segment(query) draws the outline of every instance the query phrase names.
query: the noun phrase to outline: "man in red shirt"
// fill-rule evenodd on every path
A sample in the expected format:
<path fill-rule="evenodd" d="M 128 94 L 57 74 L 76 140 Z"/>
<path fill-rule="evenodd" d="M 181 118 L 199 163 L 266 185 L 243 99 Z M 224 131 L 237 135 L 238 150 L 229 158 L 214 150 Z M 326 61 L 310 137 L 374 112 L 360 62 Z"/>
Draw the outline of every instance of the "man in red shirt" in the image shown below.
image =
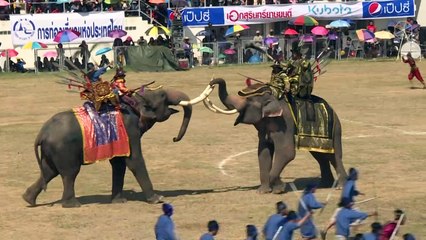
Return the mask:
<path fill-rule="evenodd" d="M 418 68 L 416 65 L 415 61 L 412 57 L 410 52 L 408 52 L 407 55 L 402 57 L 402 59 L 404 63 L 408 63 L 410 66 L 410 72 L 408 76 L 408 79 L 412 84 L 411 80 L 415 77 L 422 83 L 424 89 L 426 89 L 426 86 Z"/>
<path fill-rule="evenodd" d="M 375 31 L 376 33 L 377 28 L 376 30 L 376 26 L 375 26 L 373 21 L 369 21 L 367 28 L 367 30 L 368 30 L 374 33 Z"/>
<path fill-rule="evenodd" d="M 400 225 L 404 225 L 406 220 L 403 210 L 397 209 L 394 211 L 394 220 L 387 223 L 383 226 L 381 235 L 380 236 L 380 240 L 389 240 L 391 237 L 394 231 L 399 229 L 396 229 L 397 226 L 399 221 L 400 221 Z"/>

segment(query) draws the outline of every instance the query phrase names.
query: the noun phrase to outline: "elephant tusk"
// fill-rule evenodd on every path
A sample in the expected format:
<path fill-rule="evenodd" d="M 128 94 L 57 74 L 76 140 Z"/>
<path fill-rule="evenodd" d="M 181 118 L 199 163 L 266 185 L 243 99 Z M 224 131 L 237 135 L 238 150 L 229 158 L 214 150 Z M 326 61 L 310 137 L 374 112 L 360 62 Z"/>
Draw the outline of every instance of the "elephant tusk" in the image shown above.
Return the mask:
<path fill-rule="evenodd" d="M 204 91 L 199 96 L 195 98 L 190 100 L 191 101 L 180 101 L 178 104 L 178 105 L 183 106 L 194 105 L 202 101 L 210 95 L 214 88 L 214 86 L 212 86 L 208 85 Z"/>
<path fill-rule="evenodd" d="M 237 109 L 229 110 L 225 110 L 220 108 L 213 104 L 211 100 L 207 97 L 203 100 L 204 105 L 211 111 L 217 113 L 225 114 L 227 115 L 231 115 L 237 113 L 238 113 Z"/>

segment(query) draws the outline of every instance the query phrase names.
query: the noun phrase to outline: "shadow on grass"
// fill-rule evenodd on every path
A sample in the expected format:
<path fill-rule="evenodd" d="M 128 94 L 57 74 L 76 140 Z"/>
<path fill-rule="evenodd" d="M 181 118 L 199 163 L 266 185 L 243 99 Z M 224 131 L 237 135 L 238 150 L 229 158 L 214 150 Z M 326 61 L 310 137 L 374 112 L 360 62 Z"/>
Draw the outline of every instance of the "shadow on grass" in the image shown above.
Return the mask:
<path fill-rule="evenodd" d="M 175 197 L 189 195 L 199 195 L 212 193 L 216 193 L 238 191 L 247 191 L 256 190 L 259 186 L 237 186 L 235 187 L 228 187 L 212 189 L 190 190 L 184 189 L 155 191 L 156 193 L 165 197 Z M 78 197 L 77 196 L 77 200 L 83 205 L 90 204 L 111 204 L 111 198 L 110 194 L 101 195 L 100 193 L 96 195 L 90 195 Z M 146 202 L 147 200 L 143 192 L 138 192 L 131 190 L 123 190 L 123 196 L 129 201 L 142 201 Z M 62 200 L 55 200 L 57 201 L 42 204 L 38 204 L 34 207 L 45 206 L 52 206 L 56 204 L 60 204 Z"/>

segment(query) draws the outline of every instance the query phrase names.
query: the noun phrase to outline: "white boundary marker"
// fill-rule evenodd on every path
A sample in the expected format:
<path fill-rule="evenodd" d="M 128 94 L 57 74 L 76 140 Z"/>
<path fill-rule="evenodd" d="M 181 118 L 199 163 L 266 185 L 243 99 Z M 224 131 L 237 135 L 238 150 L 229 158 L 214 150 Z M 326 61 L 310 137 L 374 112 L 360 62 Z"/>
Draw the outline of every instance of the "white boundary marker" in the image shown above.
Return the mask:
<path fill-rule="evenodd" d="M 250 153 L 257 151 L 257 147 L 256 149 L 253 149 L 245 151 L 235 154 L 229 156 L 219 162 L 218 167 L 222 174 L 228 176 L 232 176 L 228 174 L 227 174 L 225 170 L 224 169 L 224 165 L 225 167 L 226 163 L 232 160 L 236 157 Z"/>

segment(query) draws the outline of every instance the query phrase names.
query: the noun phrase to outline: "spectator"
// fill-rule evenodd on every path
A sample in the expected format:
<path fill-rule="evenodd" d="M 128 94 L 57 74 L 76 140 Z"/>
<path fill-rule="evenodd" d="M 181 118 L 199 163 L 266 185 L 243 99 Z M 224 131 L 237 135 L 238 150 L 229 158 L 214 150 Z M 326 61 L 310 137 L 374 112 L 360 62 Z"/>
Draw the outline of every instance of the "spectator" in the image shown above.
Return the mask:
<path fill-rule="evenodd" d="M 368 30 L 374 33 L 374 32 L 378 31 L 377 30 L 376 26 L 375 26 L 373 21 L 371 19 L 368 23 L 367 30 Z"/>
<path fill-rule="evenodd" d="M 208 232 L 204 234 L 200 237 L 200 240 L 214 240 L 214 236 L 216 236 L 219 230 L 219 225 L 217 221 L 216 220 L 212 220 L 210 221 L 209 221 L 207 226 L 208 230 Z"/>
<path fill-rule="evenodd" d="M 256 226 L 252 225 L 247 225 L 246 228 L 246 232 L 247 236 L 246 240 L 257 240 L 258 238 L 258 232 Z"/>
<path fill-rule="evenodd" d="M 64 57 L 65 51 L 64 51 L 62 43 L 58 43 L 57 48 L 56 47 L 57 54 L 59 61 L 59 66 L 62 67 L 64 66 L 64 61 L 65 61 Z"/>
<path fill-rule="evenodd" d="M 85 68 L 86 68 L 87 62 L 89 61 L 87 61 L 90 57 L 90 53 L 89 48 L 85 40 L 83 40 L 79 46 L 80 50 L 80 55 L 82 58 L 82 60 L 81 65 Z"/>
<path fill-rule="evenodd" d="M 162 209 L 164 214 L 159 217 L 157 222 L 155 226 L 155 231 L 156 239 L 159 240 L 177 240 L 177 238 L 175 232 L 175 226 L 173 220 L 170 218 L 173 214 L 173 209 L 172 205 L 165 203 L 162 205 Z"/>
<path fill-rule="evenodd" d="M 189 61 L 189 67 L 192 68 L 193 66 L 193 54 L 192 45 L 189 40 L 189 37 L 185 37 L 184 40 L 183 46 L 185 58 L 187 58 Z"/>
<path fill-rule="evenodd" d="M 102 67 L 106 67 L 110 65 L 110 61 L 109 60 L 104 53 L 101 57 L 101 61 L 99 66 Z"/>
<path fill-rule="evenodd" d="M 130 36 L 127 36 L 126 40 L 123 43 L 123 45 L 126 47 L 122 50 L 124 51 L 124 55 L 126 63 L 126 65 L 130 65 L 130 61 L 128 53 L 129 49 L 127 49 L 131 46 L 135 46 L 135 44 L 133 40 Z"/>
<path fill-rule="evenodd" d="M 121 38 L 115 38 L 113 44 L 113 48 L 116 53 L 117 57 L 117 63 L 123 66 L 124 62 L 124 57 L 125 59 L 124 52 L 123 46 L 124 46 L 123 42 Z"/>
<path fill-rule="evenodd" d="M 41 57 L 37 56 L 35 67 L 36 65 L 37 69 L 37 70 L 41 72 L 44 71 L 43 64 L 41 60 Z"/>
<path fill-rule="evenodd" d="M 85 65 L 84 65 L 80 62 L 78 57 L 75 57 L 74 61 L 73 63 L 76 68 L 80 69 L 84 69 L 85 67 Z"/>
<path fill-rule="evenodd" d="M 153 37 L 152 36 L 149 40 L 148 45 L 151 46 L 155 46 L 156 45 L 155 41 Z"/>
<path fill-rule="evenodd" d="M 262 47 L 263 42 L 263 38 L 260 34 L 260 31 L 258 30 L 257 29 L 256 34 L 253 38 L 253 41 L 255 45 L 260 47 L 261 45 Z"/>
<path fill-rule="evenodd" d="M 24 73 L 28 71 L 24 66 L 26 63 L 22 58 L 17 58 L 16 68 L 17 72 Z"/>
<path fill-rule="evenodd" d="M 357 211 L 352 209 L 353 203 L 350 198 L 342 198 L 342 204 L 343 208 L 339 211 L 336 217 L 336 239 L 340 239 L 345 240 L 349 238 L 350 234 L 350 225 L 358 220 L 363 220 L 370 216 L 376 216 L 378 212 L 374 212 L 370 214 L 369 214 L 362 212 Z"/>
<path fill-rule="evenodd" d="M 57 61 L 55 61 L 55 60 L 52 56 L 49 60 L 50 63 L 52 68 L 52 71 L 57 71 L 59 70 L 57 66 L 59 65 L 56 65 L 60 63 Z"/>
<path fill-rule="evenodd" d="M 394 219 L 385 224 L 383 227 L 382 233 L 380 237 L 380 240 L 389 240 L 392 235 L 392 234 L 396 229 L 398 222 L 399 221 L 400 221 L 400 225 L 404 225 L 406 221 L 406 219 L 405 215 L 403 211 L 399 209 L 396 209 L 394 212 Z"/>
<path fill-rule="evenodd" d="M 43 60 L 44 70 L 47 71 L 51 72 L 52 70 L 52 65 L 49 61 L 47 57 L 44 57 Z"/>
<path fill-rule="evenodd" d="M 15 3 L 15 12 L 13 13 L 18 14 L 20 14 L 22 7 L 23 5 L 24 7 L 24 4 L 22 0 L 16 0 Z"/>
<path fill-rule="evenodd" d="M 264 226 L 262 231 L 264 235 L 266 240 L 272 240 L 279 227 L 280 222 L 282 226 L 287 221 L 281 222 L 286 219 L 285 217 L 288 213 L 287 207 L 285 203 L 281 201 L 276 203 L 276 213 L 270 216 Z"/>
<path fill-rule="evenodd" d="M 274 34 L 274 30 L 272 29 L 270 29 L 269 34 L 268 33 L 267 38 L 271 38 L 275 37 Z"/>
<path fill-rule="evenodd" d="M 142 46 L 146 46 L 147 44 L 147 43 L 143 36 L 140 36 L 140 37 L 137 42 L 138 45 Z"/>
<path fill-rule="evenodd" d="M 132 36 L 128 36 L 124 42 L 123 43 L 124 46 L 135 46 L 135 44 L 132 38 L 130 37 Z"/>
<path fill-rule="evenodd" d="M 379 240 L 382 229 L 382 225 L 378 222 L 375 222 L 371 224 L 371 231 L 372 232 L 363 234 L 363 239 L 366 240 Z"/>

